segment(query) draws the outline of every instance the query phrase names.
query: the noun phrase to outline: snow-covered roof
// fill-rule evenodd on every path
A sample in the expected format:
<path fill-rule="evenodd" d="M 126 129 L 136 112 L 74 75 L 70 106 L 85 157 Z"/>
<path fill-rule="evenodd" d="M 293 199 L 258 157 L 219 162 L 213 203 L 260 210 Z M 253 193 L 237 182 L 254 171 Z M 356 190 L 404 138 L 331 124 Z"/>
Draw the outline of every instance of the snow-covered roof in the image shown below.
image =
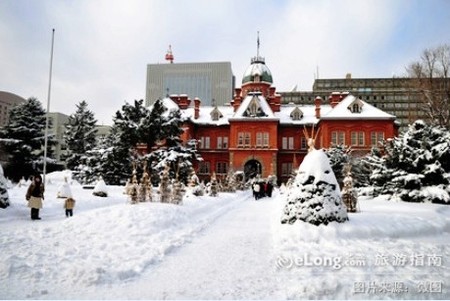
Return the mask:
<path fill-rule="evenodd" d="M 194 119 L 194 108 L 190 106 L 187 110 L 182 110 L 183 113 L 182 116 L 190 118 L 191 122 L 196 124 L 215 125 L 229 125 L 229 118 L 233 117 L 234 112 L 234 108 L 231 106 L 201 106 L 199 112 L 199 118 Z M 217 108 L 223 116 L 217 120 L 213 120 L 211 116 L 211 112 L 216 109 Z"/>
<path fill-rule="evenodd" d="M 315 105 L 301 105 L 290 104 L 286 105 L 280 105 L 280 112 L 274 112 L 275 117 L 279 118 L 280 124 L 284 124 L 288 125 L 290 124 L 295 125 L 316 124 L 320 121 L 315 117 Z M 292 111 L 296 108 L 297 106 L 303 113 L 303 117 L 298 120 L 293 120 L 291 116 Z M 327 105 L 321 105 L 320 110 L 321 115 L 328 113 L 331 109 L 331 106 Z"/>
<path fill-rule="evenodd" d="M 321 112 L 321 119 L 384 119 L 395 119 L 395 116 L 387 113 L 352 95 L 349 95 L 343 99 L 343 100 L 327 113 Z M 355 104 L 358 104 L 360 109 L 358 112 L 353 112 L 351 107 Z"/>
<path fill-rule="evenodd" d="M 352 95 L 347 96 L 338 104 L 333 108 L 328 104 L 321 104 L 320 111 L 321 118 L 316 118 L 315 105 L 281 104 L 279 112 L 273 112 L 264 96 L 260 92 L 255 93 L 250 93 L 245 97 L 237 111 L 235 113 L 233 106 L 229 105 L 221 106 L 200 106 L 199 114 L 199 118 L 194 119 L 194 108 L 191 106 L 185 110 L 181 110 L 182 117 L 189 118 L 194 124 L 215 125 L 228 125 L 230 120 L 277 120 L 283 125 L 299 125 L 318 124 L 321 119 L 346 119 L 395 119 L 396 117 L 381 110 Z M 164 98 L 163 103 L 168 109 L 167 114 L 172 109 L 178 108 L 177 104 L 169 98 Z M 249 112 L 249 105 L 257 106 L 261 116 L 248 116 Z M 292 112 L 298 108 L 304 115 L 298 120 L 292 119 Z M 217 120 L 213 120 L 211 114 L 214 110 L 218 110 L 222 116 Z M 358 112 L 352 112 L 354 104 L 358 105 Z"/>
<path fill-rule="evenodd" d="M 238 109 L 233 116 L 232 119 L 246 119 L 250 118 L 267 119 L 274 119 L 276 118 L 265 97 L 259 92 L 249 93 L 244 99 Z M 249 112 L 253 111 L 252 108 L 255 104 L 258 108 L 258 114 L 255 116 L 249 116 Z"/>

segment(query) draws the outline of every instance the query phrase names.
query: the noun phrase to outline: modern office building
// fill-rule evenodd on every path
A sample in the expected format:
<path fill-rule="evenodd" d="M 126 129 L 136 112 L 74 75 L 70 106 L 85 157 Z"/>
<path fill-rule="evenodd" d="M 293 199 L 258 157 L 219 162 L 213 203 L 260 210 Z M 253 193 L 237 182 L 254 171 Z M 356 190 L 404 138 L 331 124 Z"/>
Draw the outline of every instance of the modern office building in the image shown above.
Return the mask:
<path fill-rule="evenodd" d="M 147 65 L 146 102 L 147 107 L 157 99 L 161 99 L 170 94 L 185 94 L 192 99 L 197 98 L 201 99 L 203 104 L 207 105 L 211 105 L 214 99 L 216 104 L 221 105 L 225 104 L 231 101 L 234 87 L 234 80 L 230 62 L 207 62 L 203 63 L 180 63 L 158 64 L 151 64 Z"/>
<path fill-rule="evenodd" d="M 4 91 L 0 91 L 0 128 L 5 126 L 8 122 L 9 118 L 9 110 L 13 107 L 17 105 L 26 101 L 25 99 L 15 94 L 8 92 Z"/>

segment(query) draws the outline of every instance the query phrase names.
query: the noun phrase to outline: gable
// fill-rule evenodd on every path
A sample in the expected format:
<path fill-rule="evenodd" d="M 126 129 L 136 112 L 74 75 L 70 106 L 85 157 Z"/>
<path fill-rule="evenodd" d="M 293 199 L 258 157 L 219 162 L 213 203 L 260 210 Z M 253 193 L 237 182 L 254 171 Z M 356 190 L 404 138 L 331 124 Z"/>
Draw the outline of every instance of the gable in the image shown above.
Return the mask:
<path fill-rule="evenodd" d="M 275 118 L 274 114 L 270 107 L 270 106 L 267 102 L 266 98 L 259 92 L 252 92 L 246 96 L 232 118 Z"/>
<path fill-rule="evenodd" d="M 291 119 L 294 120 L 298 120 L 302 119 L 304 114 L 303 114 L 302 110 L 297 107 L 295 107 L 292 111 L 290 115 Z"/>

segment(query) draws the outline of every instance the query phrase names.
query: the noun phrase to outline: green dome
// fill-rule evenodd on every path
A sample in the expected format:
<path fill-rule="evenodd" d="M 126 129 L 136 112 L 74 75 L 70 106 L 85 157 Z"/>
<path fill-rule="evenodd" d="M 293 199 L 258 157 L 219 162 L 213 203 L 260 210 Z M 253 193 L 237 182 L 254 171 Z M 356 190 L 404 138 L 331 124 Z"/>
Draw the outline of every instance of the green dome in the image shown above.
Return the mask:
<path fill-rule="evenodd" d="M 265 62 L 263 58 L 259 57 L 256 57 L 251 60 L 251 64 L 247 69 L 244 74 L 242 81 L 242 84 L 253 82 L 259 77 L 259 82 L 263 82 L 272 84 L 273 82 L 271 71 L 269 69 L 265 64 Z"/>

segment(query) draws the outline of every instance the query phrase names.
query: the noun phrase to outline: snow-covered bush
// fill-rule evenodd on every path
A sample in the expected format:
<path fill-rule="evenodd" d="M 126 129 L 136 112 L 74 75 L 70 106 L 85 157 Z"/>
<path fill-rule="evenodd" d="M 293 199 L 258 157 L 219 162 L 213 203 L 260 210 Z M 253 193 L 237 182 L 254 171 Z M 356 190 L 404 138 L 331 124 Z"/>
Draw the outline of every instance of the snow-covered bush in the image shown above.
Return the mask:
<path fill-rule="evenodd" d="M 292 184 L 288 188 L 283 215 L 282 214 L 281 223 L 287 223 L 292 224 L 299 220 L 316 225 L 327 224 L 334 221 L 339 222 L 344 222 L 348 220 L 347 212 L 340 195 L 340 191 L 338 183 L 329 162 L 328 158 L 322 150 L 312 150 L 305 157 Z"/>
<path fill-rule="evenodd" d="M 108 190 L 106 184 L 102 178 L 100 177 L 99 181 L 97 183 L 94 188 L 93 193 L 94 196 L 105 197 L 109 196 L 108 195 Z"/>
<path fill-rule="evenodd" d="M 59 198 L 73 198 L 70 186 L 68 182 L 67 181 L 67 177 L 64 177 L 64 182 L 60 185 L 58 189 L 57 196 Z"/>

